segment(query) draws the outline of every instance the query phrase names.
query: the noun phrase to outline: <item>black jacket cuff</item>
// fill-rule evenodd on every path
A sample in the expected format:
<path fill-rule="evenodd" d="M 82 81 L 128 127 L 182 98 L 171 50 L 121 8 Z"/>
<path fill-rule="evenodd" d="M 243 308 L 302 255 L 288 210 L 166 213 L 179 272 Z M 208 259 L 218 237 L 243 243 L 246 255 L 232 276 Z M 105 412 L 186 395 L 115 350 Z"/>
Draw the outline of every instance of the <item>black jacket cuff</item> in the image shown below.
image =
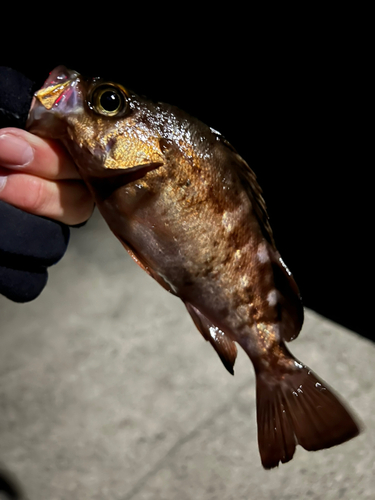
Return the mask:
<path fill-rule="evenodd" d="M 33 95 L 37 88 L 36 84 L 21 73 L 11 68 L 0 66 L 0 128 L 7 127 L 12 127 L 25 128 L 26 123 Z"/>

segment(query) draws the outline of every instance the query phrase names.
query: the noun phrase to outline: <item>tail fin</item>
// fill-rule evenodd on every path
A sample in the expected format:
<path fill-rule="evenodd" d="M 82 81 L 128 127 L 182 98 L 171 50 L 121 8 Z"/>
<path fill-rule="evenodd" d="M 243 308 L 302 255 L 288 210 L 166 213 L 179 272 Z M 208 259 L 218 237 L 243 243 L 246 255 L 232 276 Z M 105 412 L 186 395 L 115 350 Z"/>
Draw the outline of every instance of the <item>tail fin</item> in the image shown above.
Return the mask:
<path fill-rule="evenodd" d="M 257 408 L 258 444 L 263 467 L 269 469 L 277 466 L 280 462 L 285 463 L 292 459 L 294 454 L 296 445 L 299 444 L 308 451 L 313 451 L 330 447 L 344 442 L 356 436 L 359 432 L 359 428 L 348 411 L 323 381 L 318 378 L 309 368 L 295 361 L 296 370 L 286 372 L 278 377 L 272 377 L 269 373 L 261 372 L 257 373 Z"/>

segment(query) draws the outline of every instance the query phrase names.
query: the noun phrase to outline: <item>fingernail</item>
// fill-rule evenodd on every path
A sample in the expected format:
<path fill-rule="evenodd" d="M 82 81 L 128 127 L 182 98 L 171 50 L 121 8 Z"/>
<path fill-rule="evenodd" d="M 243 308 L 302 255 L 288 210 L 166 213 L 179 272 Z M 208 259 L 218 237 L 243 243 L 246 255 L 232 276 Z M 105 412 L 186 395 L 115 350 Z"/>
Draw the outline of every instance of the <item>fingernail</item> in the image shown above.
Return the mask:
<path fill-rule="evenodd" d="M 24 140 L 12 134 L 6 134 L 0 135 L 0 163 L 3 167 L 14 168 L 18 168 L 26 166 L 33 160 L 34 156 L 34 152 L 31 146 Z"/>
<path fill-rule="evenodd" d="M 7 176 L 0 176 L 0 192 L 2 191 L 5 186 L 5 185 L 7 181 Z"/>

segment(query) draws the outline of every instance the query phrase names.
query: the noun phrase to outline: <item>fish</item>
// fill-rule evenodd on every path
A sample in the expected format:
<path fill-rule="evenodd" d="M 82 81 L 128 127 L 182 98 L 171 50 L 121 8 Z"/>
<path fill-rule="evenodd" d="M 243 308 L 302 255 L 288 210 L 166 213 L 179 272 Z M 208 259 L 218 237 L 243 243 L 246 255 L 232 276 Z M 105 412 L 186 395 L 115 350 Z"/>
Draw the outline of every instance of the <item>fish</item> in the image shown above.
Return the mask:
<path fill-rule="evenodd" d="M 34 96 L 27 124 L 29 132 L 60 141 L 71 155 L 99 210 L 111 230 L 137 264 L 166 290 L 182 300 L 197 329 L 216 351 L 226 369 L 233 375 L 238 344 L 253 362 L 256 381 L 258 444 L 261 462 L 266 470 L 292 460 L 297 444 L 310 451 L 332 447 L 355 437 L 360 430 L 355 417 L 330 387 L 307 366 L 293 356 L 285 344 L 299 337 L 304 318 L 304 309 L 297 284 L 276 247 L 262 191 L 252 170 L 246 162 L 220 133 L 173 105 L 153 101 L 137 94 L 121 84 L 99 77 L 87 77 L 60 65 L 52 71 L 43 86 Z"/>

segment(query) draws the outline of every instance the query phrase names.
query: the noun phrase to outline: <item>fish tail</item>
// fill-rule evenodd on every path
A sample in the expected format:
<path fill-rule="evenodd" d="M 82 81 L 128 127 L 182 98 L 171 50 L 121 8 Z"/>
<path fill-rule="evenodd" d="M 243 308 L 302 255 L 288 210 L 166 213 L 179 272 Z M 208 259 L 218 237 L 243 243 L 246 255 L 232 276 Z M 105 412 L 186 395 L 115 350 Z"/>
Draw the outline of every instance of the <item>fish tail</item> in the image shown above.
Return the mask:
<path fill-rule="evenodd" d="M 266 470 L 278 466 L 279 462 L 285 463 L 291 460 L 294 454 L 296 445 L 299 444 L 308 451 L 314 451 L 334 446 L 344 442 L 356 436 L 359 432 L 358 426 L 348 411 L 329 387 L 308 368 L 292 358 L 291 363 L 292 367 L 282 369 L 278 368 L 277 376 L 271 374 L 267 371 L 257 370 L 256 386 L 257 402 L 258 443 L 262 464 Z"/>

